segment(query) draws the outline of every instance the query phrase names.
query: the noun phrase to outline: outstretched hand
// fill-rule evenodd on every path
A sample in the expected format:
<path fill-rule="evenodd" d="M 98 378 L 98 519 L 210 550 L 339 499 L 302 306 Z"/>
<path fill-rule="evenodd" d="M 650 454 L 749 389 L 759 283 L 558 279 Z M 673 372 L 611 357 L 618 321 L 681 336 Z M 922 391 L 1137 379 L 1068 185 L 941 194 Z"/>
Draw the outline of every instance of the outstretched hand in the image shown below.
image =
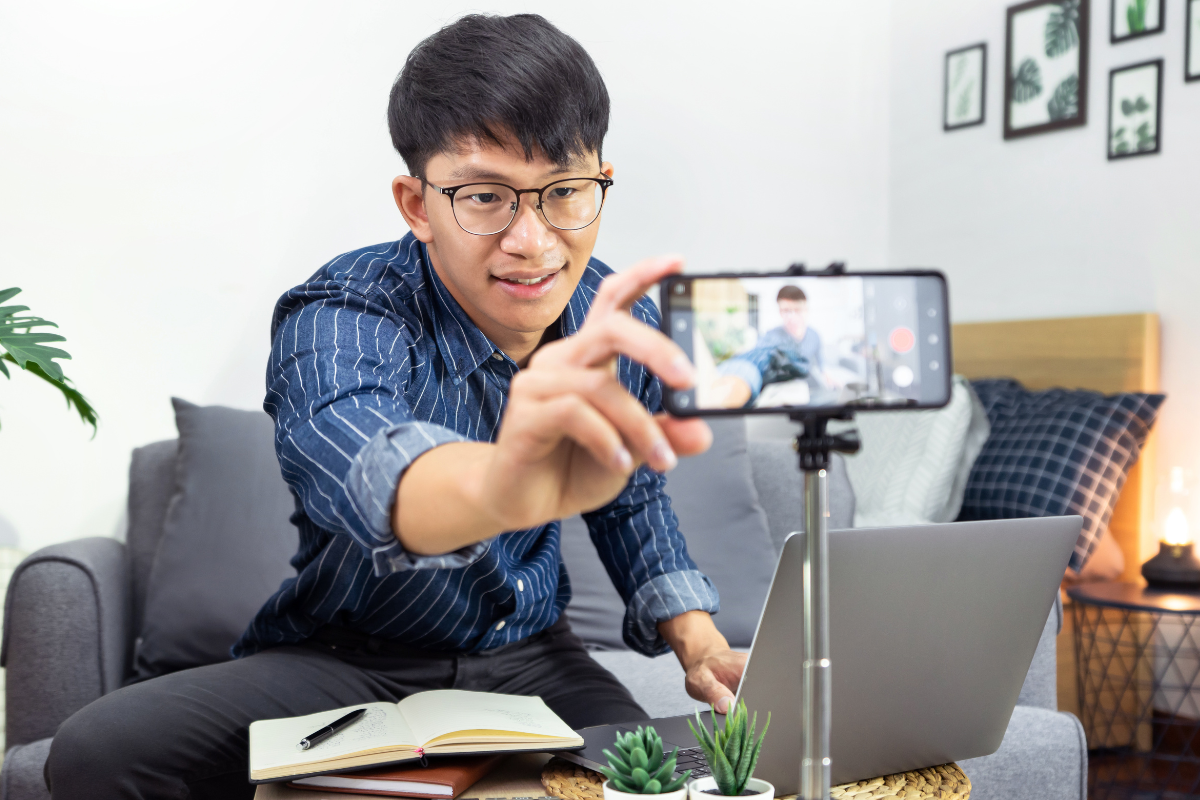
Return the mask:
<path fill-rule="evenodd" d="M 494 455 L 487 471 L 485 507 L 492 509 L 502 530 L 526 528 L 602 506 L 621 493 L 634 469 L 644 463 L 661 472 L 674 468 L 678 457 L 701 453 L 711 444 L 711 432 L 702 420 L 653 415 L 616 379 L 615 360 L 621 354 L 644 365 L 670 388 L 685 389 L 693 386 L 696 372 L 682 349 L 659 331 L 631 317 L 631 306 L 665 276 L 682 271 L 683 261 L 675 256 L 645 260 L 624 273 L 611 275 L 602 282 L 585 321 L 576 334 L 539 348 L 526 368 L 514 376 Z"/>

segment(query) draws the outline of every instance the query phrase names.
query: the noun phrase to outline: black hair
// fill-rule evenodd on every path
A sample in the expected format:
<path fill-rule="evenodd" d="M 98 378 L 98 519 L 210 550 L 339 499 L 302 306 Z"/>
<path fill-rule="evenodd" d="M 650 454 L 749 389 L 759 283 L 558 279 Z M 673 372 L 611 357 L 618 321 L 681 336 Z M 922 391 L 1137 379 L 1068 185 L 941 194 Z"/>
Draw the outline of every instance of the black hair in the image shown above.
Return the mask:
<path fill-rule="evenodd" d="M 779 290 L 777 297 L 777 301 L 782 300 L 787 300 L 797 302 L 803 302 L 807 299 L 805 294 L 800 287 L 792 285 L 786 285 Z"/>
<path fill-rule="evenodd" d="M 598 68 L 581 45 L 538 14 L 503 16 L 469 14 L 423 40 L 410 53 L 390 92 L 388 120 L 392 142 L 414 176 L 423 177 L 428 160 L 438 153 L 451 151 L 459 139 L 470 138 L 502 144 L 509 136 L 519 143 L 527 160 L 532 159 L 536 146 L 559 167 L 594 150 L 599 155 L 609 120 L 609 96 Z"/>

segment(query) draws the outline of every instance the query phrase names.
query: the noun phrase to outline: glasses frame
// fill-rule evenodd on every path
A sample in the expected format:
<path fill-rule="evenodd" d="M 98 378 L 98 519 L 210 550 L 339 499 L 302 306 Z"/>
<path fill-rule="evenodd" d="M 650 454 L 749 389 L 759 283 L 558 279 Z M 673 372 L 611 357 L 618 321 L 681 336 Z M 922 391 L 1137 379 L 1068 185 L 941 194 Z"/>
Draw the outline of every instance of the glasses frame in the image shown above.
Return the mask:
<path fill-rule="evenodd" d="M 576 177 L 559 179 L 539 189 L 521 189 L 496 181 L 479 181 L 447 187 L 440 187 L 423 179 L 424 183 L 450 199 L 452 212 L 457 223 L 464 232 L 478 236 L 491 236 L 504 232 L 512 223 L 519 211 L 522 194 L 536 194 L 538 199 L 535 208 L 549 225 L 558 230 L 571 231 L 584 229 L 594 223 L 599 217 L 605 201 L 607 190 L 615 182 L 610 178 Z M 510 189 L 517 195 L 517 202 L 513 209 L 511 218 L 505 226 L 494 232 L 481 234 L 467 229 L 458 219 L 454 207 L 455 193 L 472 186 L 499 186 Z M 580 180 L 592 181 L 600 185 L 602 193 L 600 206 L 595 217 L 585 225 L 572 228 L 564 228 L 556 225 L 547 218 L 542 206 L 544 192 L 559 183 Z"/>

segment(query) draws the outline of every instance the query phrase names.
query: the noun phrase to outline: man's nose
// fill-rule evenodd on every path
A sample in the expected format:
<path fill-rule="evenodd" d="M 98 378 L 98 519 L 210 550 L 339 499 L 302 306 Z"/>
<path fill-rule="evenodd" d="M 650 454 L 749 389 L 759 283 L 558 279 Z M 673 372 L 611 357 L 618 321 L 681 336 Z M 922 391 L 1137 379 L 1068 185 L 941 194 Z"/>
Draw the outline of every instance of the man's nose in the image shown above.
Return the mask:
<path fill-rule="evenodd" d="M 537 201 L 536 195 L 522 195 L 515 217 L 507 229 L 502 233 L 501 248 L 504 252 L 529 257 L 537 257 L 555 246 L 555 235 L 536 209 Z"/>

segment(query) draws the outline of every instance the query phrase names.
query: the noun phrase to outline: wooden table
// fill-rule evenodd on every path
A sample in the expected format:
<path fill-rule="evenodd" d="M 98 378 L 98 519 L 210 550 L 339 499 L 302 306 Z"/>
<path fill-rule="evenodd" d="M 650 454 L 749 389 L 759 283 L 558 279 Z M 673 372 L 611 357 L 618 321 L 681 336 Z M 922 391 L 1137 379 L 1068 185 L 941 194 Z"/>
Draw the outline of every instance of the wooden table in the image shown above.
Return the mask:
<path fill-rule="evenodd" d="M 546 768 L 551 758 L 548 754 L 518 754 L 510 757 L 497 769 L 464 792 L 457 800 L 588 800 L 599 796 L 598 783 L 602 778 L 598 774 L 585 771 L 595 786 L 581 787 L 577 779 L 575 791 L 570 788 L 559 797 L 549 795 L 541 780 L 544 771 L 573 771 L 578 768 L 558 761 Z M 971 787 L 970 781 L 954 763 L 835 787 L 830 791 L 833 800 L 871 800 L 893 798 L 908 800 L 969 800 Z M 350 800 L 383 796 L 350 794 L 292 789 L 283 784 L 263 784 L 258 787 L 254 800 Z M 781 799 L 796 798 L 791 794 Z"/>

